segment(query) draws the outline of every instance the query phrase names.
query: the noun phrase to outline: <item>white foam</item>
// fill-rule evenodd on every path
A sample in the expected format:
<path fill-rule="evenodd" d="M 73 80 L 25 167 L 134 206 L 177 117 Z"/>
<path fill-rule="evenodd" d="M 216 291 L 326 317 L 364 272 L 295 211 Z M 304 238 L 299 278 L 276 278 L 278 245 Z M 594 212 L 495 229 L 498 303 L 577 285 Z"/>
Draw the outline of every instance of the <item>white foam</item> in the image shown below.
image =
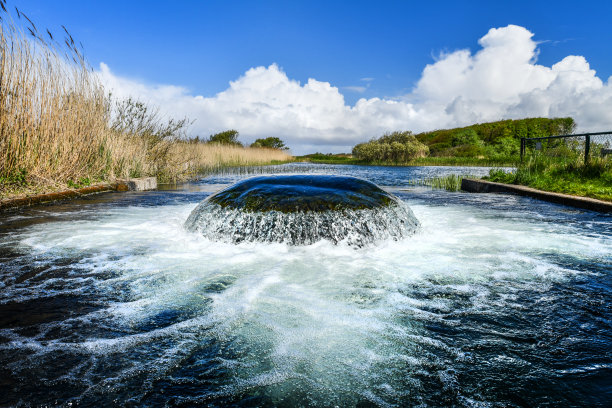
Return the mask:
<path fill-rule="evenodd" d="M 23 250 L 48 259 L 67 257 L 79 259 L 74 277 L 43 279 L 28 286 L 6 285 L 2 300 L 66 293 L 80 294 L 86 287 L 118 299 L 98 310 L 74 319 L 83 323 L 104 321 L 109 327 L 131 329 L 145 324 L 159 313 L 170 310 L 188 310 L 190 317 L 166 326 L 109 339 L 91 337 L 74 343 L 61 338 L 46 342 L 42 337 L 23 338 L 10 331 L 1 333 L 12 339 L 1 348 L 32 349 L 39 355 L 62 349 L 75 349 L 99 357 L 172 337 L 179 349 L 209 336 L 236 353 L 224 363 L 234 381 L 220 392 L 237 393 L 254 385 L 276 384 L 293 377 L 324 393 L 350 393 L 359 387 L 363 396 L 380 405 L 387 404 L 379 395 L 395 395 L 400 382 L 418 381 L 404 378 L 406 373 L 426 364 L 429 357 L 418 352 L 422 346 L 440 348 L 460 359 L 463 352 L 425 334 L 423 322 L 439 321 L 454 305 L 435 293 L 465 293 L 472 309 L 487 312 L 513 303 L 512 290 L 543 287 L 547 282 L 564 281 L 578 272 L 559 265 L 547 255 L 561 254 L 579 259 L 611 257 L 612 242 L 604 237 L 590 236 L 566 226 L 530 219 L 503 217 L 493 211 L 464 207 L 411 205 L 423 228 L 416 235 L 397 241 L 390 240 L 359 249 L 323 241 L 307 246 L 254 243 L 235 244 L 209 241 L 197 233 L 189 233 L 182 227 L 194 204 L 156 207 L 134 207 L 111 209 L 90 220 L 37 224 L 12 237 Z M 149 367 L 177 364 L 178 358 L 150 355 Z M 504 283 L 502 296 L 491 296 L 495 281 Z M 415 287 L 435 295 L 415 298 Z M 112 277 L 99 277 L 103 272 L 112 272 Z"/>

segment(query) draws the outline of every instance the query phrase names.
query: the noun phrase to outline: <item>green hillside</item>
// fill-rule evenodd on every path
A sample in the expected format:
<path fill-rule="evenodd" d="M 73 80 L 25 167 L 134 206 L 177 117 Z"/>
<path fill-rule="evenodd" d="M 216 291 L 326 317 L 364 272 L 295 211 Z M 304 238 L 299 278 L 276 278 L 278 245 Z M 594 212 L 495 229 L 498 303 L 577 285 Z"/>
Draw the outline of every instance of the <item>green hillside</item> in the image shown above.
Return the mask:
<path fill-rule="evenodd" d="M 565 118 L 531 118 L 516 120 L 506 120 L 472 125 L 460 128 L 438 130 L 416 134 L 407 131 L 390 133 L 355 146 L 352 151 L 355 159 L 370 163 L 403 164 L 444 164 L 511 163 L 518 160 L 520 152 L 520 138 L 525 137 L 537 137 L 572 133 L 577 125 L 571 117 Z"/>
<path fill-rule="evenodd" d="M 471 125 L 466 127 L 433 131 L 416 134 L 416 139 L 428 146 L 430 151 L 430 156 L 439 157 L 478 157 L 482 156 L 495 159 L 504 157 L 515 156 L 520 153 L 520 137 L 537 137 L 572 133 L 576 126 L 575 122 L 571 117 L 565 118 L 529 118 L 517 120 L 507 120 Z"/>

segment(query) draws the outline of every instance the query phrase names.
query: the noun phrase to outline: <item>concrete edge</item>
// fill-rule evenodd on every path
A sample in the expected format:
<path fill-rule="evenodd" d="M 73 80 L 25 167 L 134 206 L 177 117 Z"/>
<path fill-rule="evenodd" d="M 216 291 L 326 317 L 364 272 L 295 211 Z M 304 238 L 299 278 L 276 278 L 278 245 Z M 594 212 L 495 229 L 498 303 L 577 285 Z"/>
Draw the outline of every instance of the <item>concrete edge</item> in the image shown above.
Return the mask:
<path fill-rule="evenodd" d="M 510 193 L 533 198 L 558 204 L 580 208 L 604 213 L 608 213 L 612 212 L 612 202 L 605 201 L 586 197 L 580 197 L 564 194 L 544 191 L 520 185 L 513 185 L 482 180 L 463 178 L 461 185 L 461 189 L 468 192 L 481 193 Z"/>
<path fill-rule="evenodd" d="M 30 206 L 68 200 L 99 193 L 115 191 L 142 191 L 153 190 L 157 188 L 157 181 L 155 177 L 124 180 L 118 180 L 113 183 L 107 183 L 99 184 L 78 189 L 66 190 L 65 191 L 42 194 L 33 196 L 0 200 L 0 212 Z"/>

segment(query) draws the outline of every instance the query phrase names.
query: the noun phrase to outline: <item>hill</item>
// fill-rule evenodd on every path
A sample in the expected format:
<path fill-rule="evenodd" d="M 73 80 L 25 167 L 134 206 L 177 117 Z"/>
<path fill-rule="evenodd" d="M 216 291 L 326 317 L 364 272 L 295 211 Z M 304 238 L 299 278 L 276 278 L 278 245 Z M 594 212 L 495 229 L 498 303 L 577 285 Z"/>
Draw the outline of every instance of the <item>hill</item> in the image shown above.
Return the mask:
<path fill-rule="evenodd" d="M 500 162 L 510 163 L 518 160 L 520 152 L 520 138 L 525 137 L 537 137 L 572 133 L 576 126 L 574 119 L 566 116 L 566 118 L 529 118 L 517 120 L 507 120 L 471 125 L 466 127 L 438 130 L 416 134 L 408 131 L 402 132 L 394 132 L 355 146 L 352 151 L 356 159 L 368 162 L 396 164 L 403 163 L 430 162 L 443 164 L 444 160 Z"/>

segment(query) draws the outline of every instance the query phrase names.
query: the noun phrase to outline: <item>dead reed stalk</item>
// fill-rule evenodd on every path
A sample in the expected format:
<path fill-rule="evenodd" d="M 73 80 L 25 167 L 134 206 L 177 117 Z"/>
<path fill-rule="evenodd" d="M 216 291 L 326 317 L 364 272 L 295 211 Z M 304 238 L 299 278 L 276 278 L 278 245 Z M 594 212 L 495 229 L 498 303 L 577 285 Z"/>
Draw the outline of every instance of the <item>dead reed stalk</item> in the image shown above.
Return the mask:
<path fill-rule="evenodd" d="M 157 176 L 164 180 L 184 179 L 198 173 L 223 166 L 264 164 L 273 161 L 287 161 L 291 157 L 284 151 L 198 143 L 187 143 L 181 139 L 189 123 L 188 119 L 163 121 L 155 110 L 133 100 L 119 101 L 110 98 L 96 74 L 87 64 L 69 32 L 65 29 L 65 46 L 59 44 L 48 29 L 47 36 L 40 35 L 33 23 L 28 19 L 27 33 L 14 22 L 6 11 L 0 10 L 0 197 L 15 191 L 15 186 L 38 185 L 46 189 L 60 188 L 75 182 L 105 181 L 124 177 Z M 1 5 L 5 6 L 5 0 L 0 0 Z M 19 18 L 26 15 L 18 12 Z"/>

